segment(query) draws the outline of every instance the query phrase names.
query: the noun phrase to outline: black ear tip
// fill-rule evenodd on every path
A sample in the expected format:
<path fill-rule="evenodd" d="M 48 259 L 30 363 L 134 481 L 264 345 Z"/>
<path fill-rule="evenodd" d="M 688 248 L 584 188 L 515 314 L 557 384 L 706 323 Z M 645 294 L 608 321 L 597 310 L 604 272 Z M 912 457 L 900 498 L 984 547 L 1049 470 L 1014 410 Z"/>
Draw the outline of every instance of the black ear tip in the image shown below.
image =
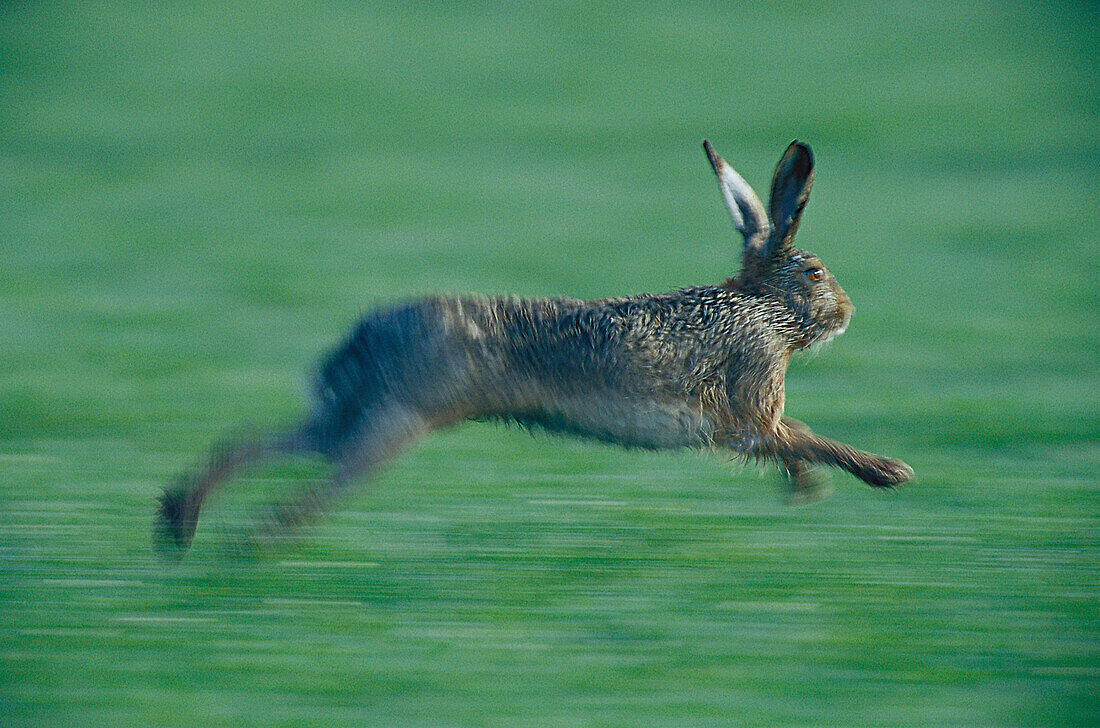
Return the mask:
<path fill-rule="evenodd" d="M 814 162 L 812 150 L 810 146 L 798 140 L 792 140 L 784 154 L 784 157 L 791 158 L 799 162 L 807 167 L 812 167 Z"/>
<path fill-rule="evenodd" d="M 721 159 L 715 151 L 708 140 L 704 139 L 703 142 L 703 146 L 712 167 L 717 174 L 718 172 Z"/>

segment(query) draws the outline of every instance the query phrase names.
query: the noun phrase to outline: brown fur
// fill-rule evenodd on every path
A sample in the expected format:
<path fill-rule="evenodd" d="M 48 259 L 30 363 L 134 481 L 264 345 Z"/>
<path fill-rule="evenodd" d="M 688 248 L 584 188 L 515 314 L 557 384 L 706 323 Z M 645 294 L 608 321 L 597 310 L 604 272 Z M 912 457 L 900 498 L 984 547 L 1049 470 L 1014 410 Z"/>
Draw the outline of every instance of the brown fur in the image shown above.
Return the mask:
<path fill-rule="evenodd" d="M 913 471 L 900 461 L 875 456 L 813 434 L 802 424 L 783 416 L 785 371 L 791 354 L 844 332 L 853 310 L 850 300 L 818 258 L 791 244 L 812 184 L 813 164 L 809 148 L 795 141 L 781 159 L 772 182 L 770 218 L 749 186 L 705 143 L 735 224 L 745 239 L 741 274 L 718 285 L 694 287 L 661 294 L 586 301 L 565 298 L 443 297 L 424 299 L 367 314 L 323 361 L 314 380 L 312 409 L 303 424 L 289 433 L 269 439 L 246 437 L 217 448 L 209 462 L 167 489 L 161 499 L 157 523 L 158 544 L 169 553 L 182 554 L 191 543 L 204 497 L 245 465 L 280 454 L 317 453 L 332 462 L 337 472 L 328 484 L 304 492 L 261 524 L 258 533 L 275 533 L 303 522 L 362 474 L 372 472 L 422 434 L 470 419 L 501 420 L 631 447 L 652 448 L 711 448 L 781 464 L 796 496 L 816 492 L 815 462 L 841 468 L 874 486 L 891 486 L 910 480 Z"/>

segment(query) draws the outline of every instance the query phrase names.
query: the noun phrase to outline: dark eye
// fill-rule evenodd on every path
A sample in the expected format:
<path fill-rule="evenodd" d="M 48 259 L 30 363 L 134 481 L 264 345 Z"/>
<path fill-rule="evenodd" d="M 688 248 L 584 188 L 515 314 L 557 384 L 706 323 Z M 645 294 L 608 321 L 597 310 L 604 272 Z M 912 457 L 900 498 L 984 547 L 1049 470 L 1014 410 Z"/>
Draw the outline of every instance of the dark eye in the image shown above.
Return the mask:
<path fill-rule="evenodd" d="M 805 275 L 810 282 L 819 282 L 823 280 L 824 274 L 823 269 L 814 267 L 816 268 L 811 268 L 805 271 Z"/>

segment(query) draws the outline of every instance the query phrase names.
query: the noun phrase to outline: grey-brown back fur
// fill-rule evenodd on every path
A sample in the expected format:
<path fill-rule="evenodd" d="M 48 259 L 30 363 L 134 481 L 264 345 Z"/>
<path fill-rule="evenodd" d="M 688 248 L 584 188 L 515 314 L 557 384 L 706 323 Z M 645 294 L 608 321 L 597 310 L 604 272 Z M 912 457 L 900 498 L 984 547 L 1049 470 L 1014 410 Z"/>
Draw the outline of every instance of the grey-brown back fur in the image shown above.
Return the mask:
<path fill-rule="evenodd" d="M 791 245 L 813 179 L 810 149 L 795 142 L 780 161 L 772 186 L 770 220 L 749 186 L 705 144 L 736 227 L 745 237 L 741 276 L 716 285 L 688 288 L 661 294 L 585 301 L 567 298 L 441 297 L 418 300 L 367 314 L 323 361 L 315 375 L 310 411 L 303 425 L 287 434 L 270 438 L 244 438 L 218 447 L 209 462 L 168 489 L 162 498 L 157 527 L 161 547 L 181 553 L 190 544 L 204 496 L 245 464 L 276 454 L 313 452 L 328 458 L 337 468 L 331 484 L 304 492 L 261 524 L 259 531 L 279 531 L 302 521 L 363 472 L 375 469 L 421 434 L 469 419 L 495 419 L 630 447 L 658 449 L 713 448 L 781 464 L 796 494 L 810 492 L 815 485 L 813 462 L 841 467 L 874 486 L 891 486 L 909 479 L 913 472 L 902 462 L 874 456 L 812 434 L 804 425 L 783 417 L 785 369 L 792 353 L 843 332 L 853 311 L 848 297 L 816 257 Z"/>

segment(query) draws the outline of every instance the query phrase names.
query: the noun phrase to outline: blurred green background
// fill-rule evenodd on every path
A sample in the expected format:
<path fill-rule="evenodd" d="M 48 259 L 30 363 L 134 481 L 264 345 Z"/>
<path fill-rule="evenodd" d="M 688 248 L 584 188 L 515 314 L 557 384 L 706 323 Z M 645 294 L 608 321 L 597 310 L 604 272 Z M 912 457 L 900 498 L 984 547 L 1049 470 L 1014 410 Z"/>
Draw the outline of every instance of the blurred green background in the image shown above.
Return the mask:
<path fill-rule="evenodd" d="M 0 719 L 4 725 L 817 726 L 1094 725 L 1100 706 L 1100 299 L 1097 202 L 1100 15 L 1095 4 L 953 2 L 921 3 L 285 3 L 4 3 L 0 10 L 0 613 Z M 423 292 L 469 291 L 596 297 L 714 282 L 736 271 L 738 247 L 699 142 L 706 136 L 759 189 L 792 137 L 814 145 L 819 174 L 799 242 L 824 257 L 859 308 L 847 335 L 788 373 L 788 411 L 828 435 L 911 462 L 919 482 L 885 495 L 836 473 L 833 498 L 800 509 L 782 506 L 776 474 L 693 454 L 640 454 L 476 424 L 430 437 L 296 543 L 254 564 L 224 558 L 225 531 L 315 469 L 308 462 L 250 475 L 212 504 L 188 561 L 172 569 L 153 558 L 147 536 L 157 489 L 238 423 L 277 427 L 300 413 L 305 372 L 365 308 Z"/>

